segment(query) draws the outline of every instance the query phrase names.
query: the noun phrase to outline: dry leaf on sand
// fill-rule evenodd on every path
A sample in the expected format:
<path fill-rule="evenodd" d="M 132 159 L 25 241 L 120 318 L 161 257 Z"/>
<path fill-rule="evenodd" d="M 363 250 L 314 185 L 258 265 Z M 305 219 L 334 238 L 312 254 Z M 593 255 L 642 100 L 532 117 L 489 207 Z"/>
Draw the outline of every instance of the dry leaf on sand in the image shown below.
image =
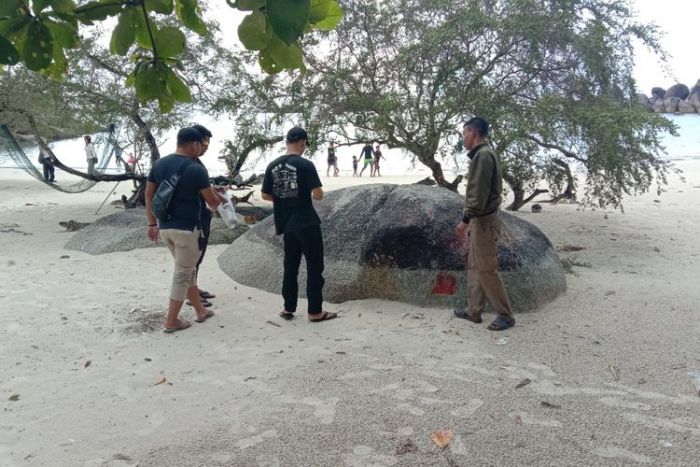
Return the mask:
<path fill-rule="evenodd" d="M 439 430 L 432 432 L 431 437 L 432 441 L 440 448 L 444 448 L 449 445 L 452 440 L 453 436 L 453 431 L 446 429 L 444 430 Z"/>

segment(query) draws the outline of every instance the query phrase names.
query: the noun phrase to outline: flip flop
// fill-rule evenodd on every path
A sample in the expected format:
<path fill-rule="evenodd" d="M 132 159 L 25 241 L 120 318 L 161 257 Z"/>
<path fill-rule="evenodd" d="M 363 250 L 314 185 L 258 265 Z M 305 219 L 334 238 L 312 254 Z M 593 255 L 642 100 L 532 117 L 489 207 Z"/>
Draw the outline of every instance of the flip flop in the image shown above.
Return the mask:
<path fill-rule="evenodd" d="M 327 312 L 322 312 L 321 317 L 320 319 L 311 319 L 309 316 L 309 321 L 313 322 L 314 323 L 333 319 L 338 317 L 338 314 L 333 312 L 329 312 L 325 311 Z"/>
<path fill-rule="evenodd" d="M 515 326 L 516 322 L 515 319 L 508 319 L 501 316 L 498 316 L 488 327 L 489 330 L 494 331 L 503 331 L 512 327 Z"/>
<path fill-rule="evenodd" d="M 280 317 L 286 320 L 291 320 L 295 317 L 294 313 L 286 311 L 281 311 L 279 314 Z"/>
<path fill-rule="evenodd" d="M 458 318 L 467 320 L 474 323 L 479 324 L 483 322 L 484 321 L 480 318 L 474 318 L 468 313 L 468 309 L 462 308 L 458 308 L 453 311 L 454 316 Z"/>
<path fill-rule="evenodd" d="M 199 318 L 194 321 L 198 323 L 202 323 L 204 322 L 215 315 L 214 311 L 210 310 L 207 310 L 207 313 L 203 318 L 199 319 Z"/>
<path fill-rule="evenodd" d="M 200 297 L 204 299 L 212 299 L 216 297 L 216 295 L 210 293 L 210 292 L 202 290 L 200 290 L 199 293 Z"/>
<path fill-rule="evenodd" d="M 181 331 L 190 327 L 191 325 L 192 324 L 185 320 L 178 320 L 178 324 L 176 327 L 172 328 L 163 327 L 163 332 L 166 333 L 173 333 L 179 331 Z"/>
<path fill-rule="evenodd" d="M 206 300 L 201 300 L 200 302 L 202 306 L 207 308 L 213 306 L 213 303 Z M 192 301 L 187 300 L 186 304 L 189 306 L 193 306 L 191 302 Z"/>

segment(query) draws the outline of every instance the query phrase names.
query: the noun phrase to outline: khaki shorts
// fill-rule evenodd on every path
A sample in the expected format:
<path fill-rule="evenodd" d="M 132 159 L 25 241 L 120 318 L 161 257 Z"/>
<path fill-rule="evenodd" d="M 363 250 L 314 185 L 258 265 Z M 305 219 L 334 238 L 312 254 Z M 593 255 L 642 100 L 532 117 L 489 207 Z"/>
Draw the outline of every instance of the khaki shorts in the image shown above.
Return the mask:
<path fill-rule="evenodd" d="M 175 265 L 171 288 L 170 299 L 183 302 L 190 287 L 196 286 L 196 274 L 197 264 L 201 255 L 200 245 L 199 241 L 202 233 L 200 229 L 195 228 L 193 231 L 173 229 L 168 229 L 160 230 L 160 236 L 163 243 L 167 246 L 175 261 Z"/>

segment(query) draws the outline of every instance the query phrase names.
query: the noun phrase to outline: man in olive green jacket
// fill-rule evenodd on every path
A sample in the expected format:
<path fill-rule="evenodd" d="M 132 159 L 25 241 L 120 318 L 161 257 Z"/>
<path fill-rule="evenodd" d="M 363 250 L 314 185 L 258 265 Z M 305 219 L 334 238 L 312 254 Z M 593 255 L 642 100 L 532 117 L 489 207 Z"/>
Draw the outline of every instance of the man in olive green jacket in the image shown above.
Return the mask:
<path fill-rule="evenodd" d="M 486 143 L 489 127 L 488 122 L 482 118 L 476 117 L 466 123 L 463 129 L 464 147 L 470 151 L 468 155 L 470 161 L 465 206 L 462 220 L 457 227 L 457 233 L 462 238 L 469 234 L 469 248 L 467 266 L 467 293 L 468 309 L 455 309 L 455 316 L 476 323 L 481 323 L 486 299 L 488 299 L 498 316 L 489 326 L 490 330 L 499 331 L 507 329 L 515 325 L 515 321 L 506 291 L 497 269 L 497 241 L 500 237 L 502 225 L 499 207 L 501 203 L 502 181 L 500 170 L 500 162 L 494 150 Z"/>

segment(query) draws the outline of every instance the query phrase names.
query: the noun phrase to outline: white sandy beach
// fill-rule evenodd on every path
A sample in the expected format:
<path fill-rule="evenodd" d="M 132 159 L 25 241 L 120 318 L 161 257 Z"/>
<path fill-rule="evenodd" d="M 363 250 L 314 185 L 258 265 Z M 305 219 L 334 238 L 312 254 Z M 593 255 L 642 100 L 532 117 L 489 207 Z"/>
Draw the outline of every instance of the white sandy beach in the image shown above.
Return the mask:
<path fill-rule="evenodd" d="M 88 223 L 114 184 L 102 184 L 82 195 L 65 195 L 33 180 L 4 170 L 0 176 L 0 311 L 0 465 L 97 466 L 153 465 L 310 466 L 637 465 L 696 466 L 700 449 L 700 400 L 687 373 L 700 370 L 700 247 L 700 160 L 678 162 L 688 182 L 672 177 L 667 193 L 646 195 L 626 201 L 626 213 L 581 210 L 575 205 L 545 205 L 542 214 L 518 213 L 541 228 L 558 248 L 566 244 L 585 247 L 583 251 L 559 254 L 580 264 L 568 278 L 568 293 L 538 311 L 518 316 L 519 326 L 500 335 L 452 318 L 451 311 L 372 300 L 327 306 L 342 318 L 322 324 L 278 319 L 281 297 L 235 284 L 217 268 L 216 257 L 226 246 L 211 246 L 200 277 L 201 286 L 215 293 L 215 318 L 170 336 L 159 331 L 160 317 L 167 300 L 172 263 L 164 248 L 92 256 L 62 249 L 70 235 L 57 222 L 72 219 Z M 323 179 L 328 189 L 368 182 L 411 183 L 425 176 Z M 455 439 L 442 451 L 430 439 L 432 430 L 451 429 Z M 396 447 L 409 441 L 417 451 L 399 455 Z M 113 200 L 129 189 L 122 183 Z M 107 205 L 100 216 L 118 209 Z"/>

